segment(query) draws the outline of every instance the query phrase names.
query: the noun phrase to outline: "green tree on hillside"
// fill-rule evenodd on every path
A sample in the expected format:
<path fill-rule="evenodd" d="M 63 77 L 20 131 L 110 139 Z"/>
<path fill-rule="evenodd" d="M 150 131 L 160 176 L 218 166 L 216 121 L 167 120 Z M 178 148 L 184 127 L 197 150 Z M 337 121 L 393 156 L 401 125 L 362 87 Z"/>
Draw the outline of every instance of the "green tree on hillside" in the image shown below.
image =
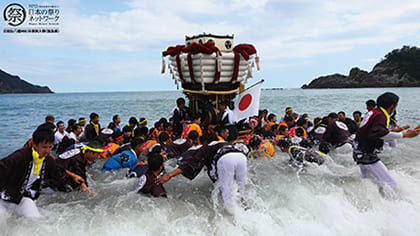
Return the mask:
<path fill-rule="evenodd" d="M 410 76 L 415 80 L 420 80 L 420 48 L 407 46 L 404 46 L 400 49 L 396 49 L 385 55 L 385 60 L 397 66 L 398 71 L 401 75 L 406 74 Z"/>

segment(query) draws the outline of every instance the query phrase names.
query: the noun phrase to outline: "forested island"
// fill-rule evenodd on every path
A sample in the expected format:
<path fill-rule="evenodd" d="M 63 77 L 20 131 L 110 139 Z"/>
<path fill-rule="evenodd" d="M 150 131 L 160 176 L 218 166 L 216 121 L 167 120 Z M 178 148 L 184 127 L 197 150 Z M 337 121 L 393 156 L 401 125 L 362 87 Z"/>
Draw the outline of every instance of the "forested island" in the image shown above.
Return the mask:
<path fill-rule="evenodd" d="M 34 85 L 24 80 L 23 80 L 18 76 L 13 75 L 9 74 L 2 70 L 0 70 L 0 94 L 17 93 L 54 93 L 46 86 L 42 86 Z"/>
<path fill-rule="evenodd" d="M 400 49 L 396 49 L 387 54 L 380 62 L 375 65 L 371 72 L 367 72 L 356 67 L 351 69 L 348 76 L 340 74 L 336 74 L 319 77 L 311 81 L 308 85 L 304 84 L 301 88 L 305 89 L 318 88 L 358 88 L 381 87 L 420 87 L 420 48 L 407 46 L 404 46 Z"/>

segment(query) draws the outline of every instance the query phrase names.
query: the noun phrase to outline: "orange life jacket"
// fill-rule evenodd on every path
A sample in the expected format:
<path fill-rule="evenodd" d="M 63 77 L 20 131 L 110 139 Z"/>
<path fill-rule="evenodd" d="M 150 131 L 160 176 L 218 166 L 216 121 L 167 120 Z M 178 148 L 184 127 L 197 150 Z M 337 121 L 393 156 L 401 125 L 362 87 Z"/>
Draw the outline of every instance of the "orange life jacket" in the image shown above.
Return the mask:
<path fill-rule="evenodd" d="M 266 157 L 267 158 L 273 157 L 275 153 L 275 151 L 274 147 L 270 142 L 266 140 L 262 140 L 261 145 L 260 143 L 260 148 L 257 150 L 261 151 L 262 156 Z"/>
<path fill-rule="evenodd" d="M 289 136 L 293 137 L 296 136 L 296 130 L 299 128 L 303 129 L 304 133 L 304 135 L 302 135 L 306 138 L 308 138 L 307 133 L 304 127 L 300 126 L 296 126 L 298 127 L 295 127 L 289 130 Z"/>
<path fill-rule="evenodd" d="M 184 129 L 181 136 L 184 138 L 187 138 L 190 132 L 190 131 L 194 130 L 198 132 L 199 137 L 202 136 L 202 131 L 199 125 L 195 123 L 190 123 L 192 124 L 188 124 Z"/>
<path fill-rule="evenodd" d="M 152 139 L 153 140 L 149 140 L 144 143 L 143 144 L 141 148 L 141 152 L 144 154 L 147 153 L 150 148 L 157 143 L 157 141 Z"/>
<path fill-rule="evenodd" d="M 99 158 L 103 158 L 106 159 L 110 158 L 115 151 L 115 150 L 119 148 L 120 145 L 113 143 L 109 143 L 105 148 L 104 146 L 104 151 L 100 154 Z"/>

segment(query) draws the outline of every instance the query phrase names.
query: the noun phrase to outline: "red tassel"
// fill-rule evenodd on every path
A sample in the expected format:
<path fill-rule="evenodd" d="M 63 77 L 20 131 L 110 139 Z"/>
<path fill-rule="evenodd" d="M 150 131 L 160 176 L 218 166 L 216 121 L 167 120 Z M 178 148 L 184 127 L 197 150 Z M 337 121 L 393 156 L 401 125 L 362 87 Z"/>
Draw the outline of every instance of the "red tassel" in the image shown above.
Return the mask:
<path fill-rule="evenodd" d="M 238 52 L 234 52 L 234 67 L 233 71 L 232 78 L 231 82 L 234 83 L 237 81 L 238 73 L 239 69 L 240 55 Z"/>
<path fill-rule="evenodd" d="M 216 52 L 216 64 L 215 73 L 214 82 L 215 84 L 219 83 L 220 78 L 221 66 L 221 57 L 218 52 L 217 54 Z"/>
<path fill-rule="evenodd" d="M 250 56 L 251 55 L 256 53 L 256 50 L 254 46 L 250 44 L 240 44 L 236 46 L 233 49 L 234 52 L 238 52 L 239 53 L 243 56 L 245 60 L 249 60 Z"/>
<path fill-rule="evenodd" d="M 182 83 L 186 82 L 185 81 L 183 77 L 183 76 L 181 68 L 180 58 L 179 58 L 180 56 L 179 52 L 176 56 L 176 60 L 177 66 L 179 77 Z"/>

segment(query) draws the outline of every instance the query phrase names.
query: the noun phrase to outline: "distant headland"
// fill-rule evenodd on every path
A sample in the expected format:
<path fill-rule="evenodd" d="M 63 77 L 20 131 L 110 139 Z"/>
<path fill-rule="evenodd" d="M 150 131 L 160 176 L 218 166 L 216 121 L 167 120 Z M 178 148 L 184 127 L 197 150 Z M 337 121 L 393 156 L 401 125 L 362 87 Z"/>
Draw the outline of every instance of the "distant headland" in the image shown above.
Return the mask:
<path fill-rule="evenodd" d="M 347 76 L 340 74 L 336 74 L 319 77 L 311 81 L 308 85 L 304 84 L 301 88 L 305 89 L 328 88 L 362 88 L 385 87 L 420 87 L 420 48 L 407 46 L 404 46 L 400 49 L 396 49 L 386 55 L 385 58 L 375 65 L 371 72 L 364 71 L 358 68 L 352 68 Z"/>
<path fill-rule="evenodd" d="M 7 73 L 0 69 L 0 94 L 17 93 L 55 93 L 46 86 L 42 86 L 34 85 L 24 80 L 23 80 L 18 76 L 11 75 Z"/>

